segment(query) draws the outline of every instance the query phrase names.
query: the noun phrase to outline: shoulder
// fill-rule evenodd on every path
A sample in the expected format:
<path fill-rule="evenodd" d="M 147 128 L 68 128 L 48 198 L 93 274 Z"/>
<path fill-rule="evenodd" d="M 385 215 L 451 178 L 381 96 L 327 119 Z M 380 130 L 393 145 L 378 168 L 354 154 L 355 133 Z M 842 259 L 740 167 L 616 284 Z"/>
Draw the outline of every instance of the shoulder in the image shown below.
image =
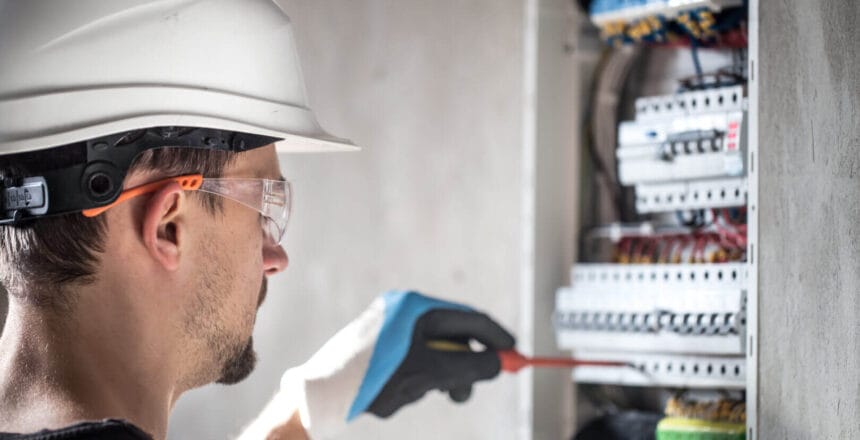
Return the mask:
<path fill-rule="evenodd" d="M 35 433 L 25 434 L 0 433 L 0 440 L 100 440 L 104 439 L 119 440 L 152 440 L 151 436 L 130 423 L 120 420 L 109 419 L 96 422 L 86 422 L 55 430 L 43 430 Z"/>

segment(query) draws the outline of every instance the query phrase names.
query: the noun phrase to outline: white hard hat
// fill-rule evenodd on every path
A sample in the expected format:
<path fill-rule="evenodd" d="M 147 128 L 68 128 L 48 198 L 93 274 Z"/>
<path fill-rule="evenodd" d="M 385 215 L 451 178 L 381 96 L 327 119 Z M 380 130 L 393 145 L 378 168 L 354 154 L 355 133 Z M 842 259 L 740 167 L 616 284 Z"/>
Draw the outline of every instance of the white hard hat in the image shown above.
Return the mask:
<path fill-rule="evenodd" d="M 125 132 L 156 127 L 197 127 L 252 134 L 275 140 L 279 152 L 357 150 L 350 141 L 334 137 L 322 130 L 309 106 L 289 19 L 272 0 L 0 0 L 0 155 L 35 151 Z"/>
<path fill-rule="evenodd" d="M 334 137 L 321 129 L 308 104 L 289 19 L 272 0 L 0 0 L 0 172 L 0 226 L 106 206 L 118 198 L 129 167 L 141 152 L 160 147 L 189 147 L 239 152 L 275 143 L 279 152 L 358 150 L 350 141 Z"/>

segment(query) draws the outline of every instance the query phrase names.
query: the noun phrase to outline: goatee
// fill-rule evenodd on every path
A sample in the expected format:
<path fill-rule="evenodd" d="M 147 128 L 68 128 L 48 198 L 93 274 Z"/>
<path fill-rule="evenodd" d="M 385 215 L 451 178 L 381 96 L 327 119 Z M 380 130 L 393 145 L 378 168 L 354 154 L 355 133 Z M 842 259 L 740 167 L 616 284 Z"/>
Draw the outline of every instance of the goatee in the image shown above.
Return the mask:
<path fill-rule="evenodd" d="M 251 337 L 248 342 L 242 350 L 237 352 L 229 359 L 225 363 L 222 369 L 221 376 L 216 382 L 220 384 L 231 385 L 240 382 L 249 376 L 256 366 L 257 359 L 256 354 L 253 348 L 253 338 Z"/>
<path fill-rule="evenodd" d="M 234 353 L 231 357 L 227 359 L 222 369 L 221 376 L 216 382 L 220 384 L 230 385 L 235 384 L 247 378 L 254 369 L 256 365 L 257 359 L 256 354 L 253 348 L 253 337 L 250 337 L 243 349 Z M 260 290 L 258 296 L 258 310 L 264 301 L 267 293 L 267 278 L 263 277 Z"/>

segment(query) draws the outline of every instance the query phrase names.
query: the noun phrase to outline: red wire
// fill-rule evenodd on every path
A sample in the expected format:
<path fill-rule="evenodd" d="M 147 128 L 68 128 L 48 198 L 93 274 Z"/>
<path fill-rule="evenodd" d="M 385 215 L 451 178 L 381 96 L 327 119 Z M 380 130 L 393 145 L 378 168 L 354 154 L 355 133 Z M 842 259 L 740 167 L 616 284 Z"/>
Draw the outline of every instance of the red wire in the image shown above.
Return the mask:
<path fill-rule="evenodd" d="M 661 262 L 670 263 L 671 255 L 671 250 L 673 249 L 676 239 L 670 236 L 666 241 L 666 242 L 660 253 L 659 260 Z"/>
<path fill-rule="evenodd" d="M 627 238 L 626 237 L 621 239 L 621 241 L 619 245 L 619 260 L 621 255 L 625 255 L 629 261 L 630 259 L 630 247 L 632 240 L 633 239 Z"/>
<path fill-rule="evenodd" d="M 643 254 L 640 259 L 647 256 L 650 262 L 653 256 L 655 251 L 657 247 L 658 241 L 657 239 L 646 239 L 646 243 L 643 247 Z"/>
<path fill-rule="evenodd" d="M 696 262 L 696 258 L 700 257 L 698 261 L 703 263 L 705 259 L 704 256 L 704 249 L 708 242 L 707 235 L 703 234 L 698 237 L 695 245 L 692 256 L 693 261 L 691 262 Z"/>
<path fill-rule="evenodd" d="M 715 217 L 713 225 L 714 225 L 720 235 L 726 237 L 728 241 L 733 241 L 736 247 L 741 249 L 745 249 L 747 244 L 746 231 L 746 225 L 743 225 L 743 231 L 741 234 L 739 228 L 732 225 L 732 227 L 739 231 L 737 232 L 732 231 L 721 224 L 718 220 L 722 218 L 727 223 L 731 223 L 729 219 L 727 210 L 723 210 L 720 216 L 716 211 L 712 210 Z"/>
<path fill-rule="evenodd" d="M 631 261 L 633 262 L 637 262 L 641 256 L 645 241 L 644 239 L 638 239 L 640 240 L 636 240 L 638 244 L 633 247 L 633 249 L 631 257 Z"/>

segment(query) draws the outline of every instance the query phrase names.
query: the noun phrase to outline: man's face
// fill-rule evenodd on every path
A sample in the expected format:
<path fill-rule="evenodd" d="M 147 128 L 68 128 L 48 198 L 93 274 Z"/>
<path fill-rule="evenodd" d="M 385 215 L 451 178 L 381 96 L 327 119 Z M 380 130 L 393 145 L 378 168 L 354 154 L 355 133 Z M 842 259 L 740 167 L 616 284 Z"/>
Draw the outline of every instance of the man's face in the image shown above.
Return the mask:
<path fill-rule="evenodd" d="M 210 214 L 201 208 L 200 227 L 190 264 L 194 264 L 192 287 L 195 291 L 189 293 L 185 311 L 185 332 L 197 349 L 192 351 L 199 353 L 194 382 L 208 383 L 214 380 L 220 383 L 231 384 L 241 381 L 249 375 L 255 366 L 256 358 L 252 343 L 252 333 L 257 311 L 266 294 L 267 283 L 266 277 L 284 270 L 288 263 L 286 254 L 280 246 L 269 243 L 264 237 L 259 213 L 232 200 L 221 198 L 224 213 Z M 265 178 L 275 180 L 281 179 L 277 156 L 273 145 L 239 154 L 225 171 L 223 178 Z"/>

